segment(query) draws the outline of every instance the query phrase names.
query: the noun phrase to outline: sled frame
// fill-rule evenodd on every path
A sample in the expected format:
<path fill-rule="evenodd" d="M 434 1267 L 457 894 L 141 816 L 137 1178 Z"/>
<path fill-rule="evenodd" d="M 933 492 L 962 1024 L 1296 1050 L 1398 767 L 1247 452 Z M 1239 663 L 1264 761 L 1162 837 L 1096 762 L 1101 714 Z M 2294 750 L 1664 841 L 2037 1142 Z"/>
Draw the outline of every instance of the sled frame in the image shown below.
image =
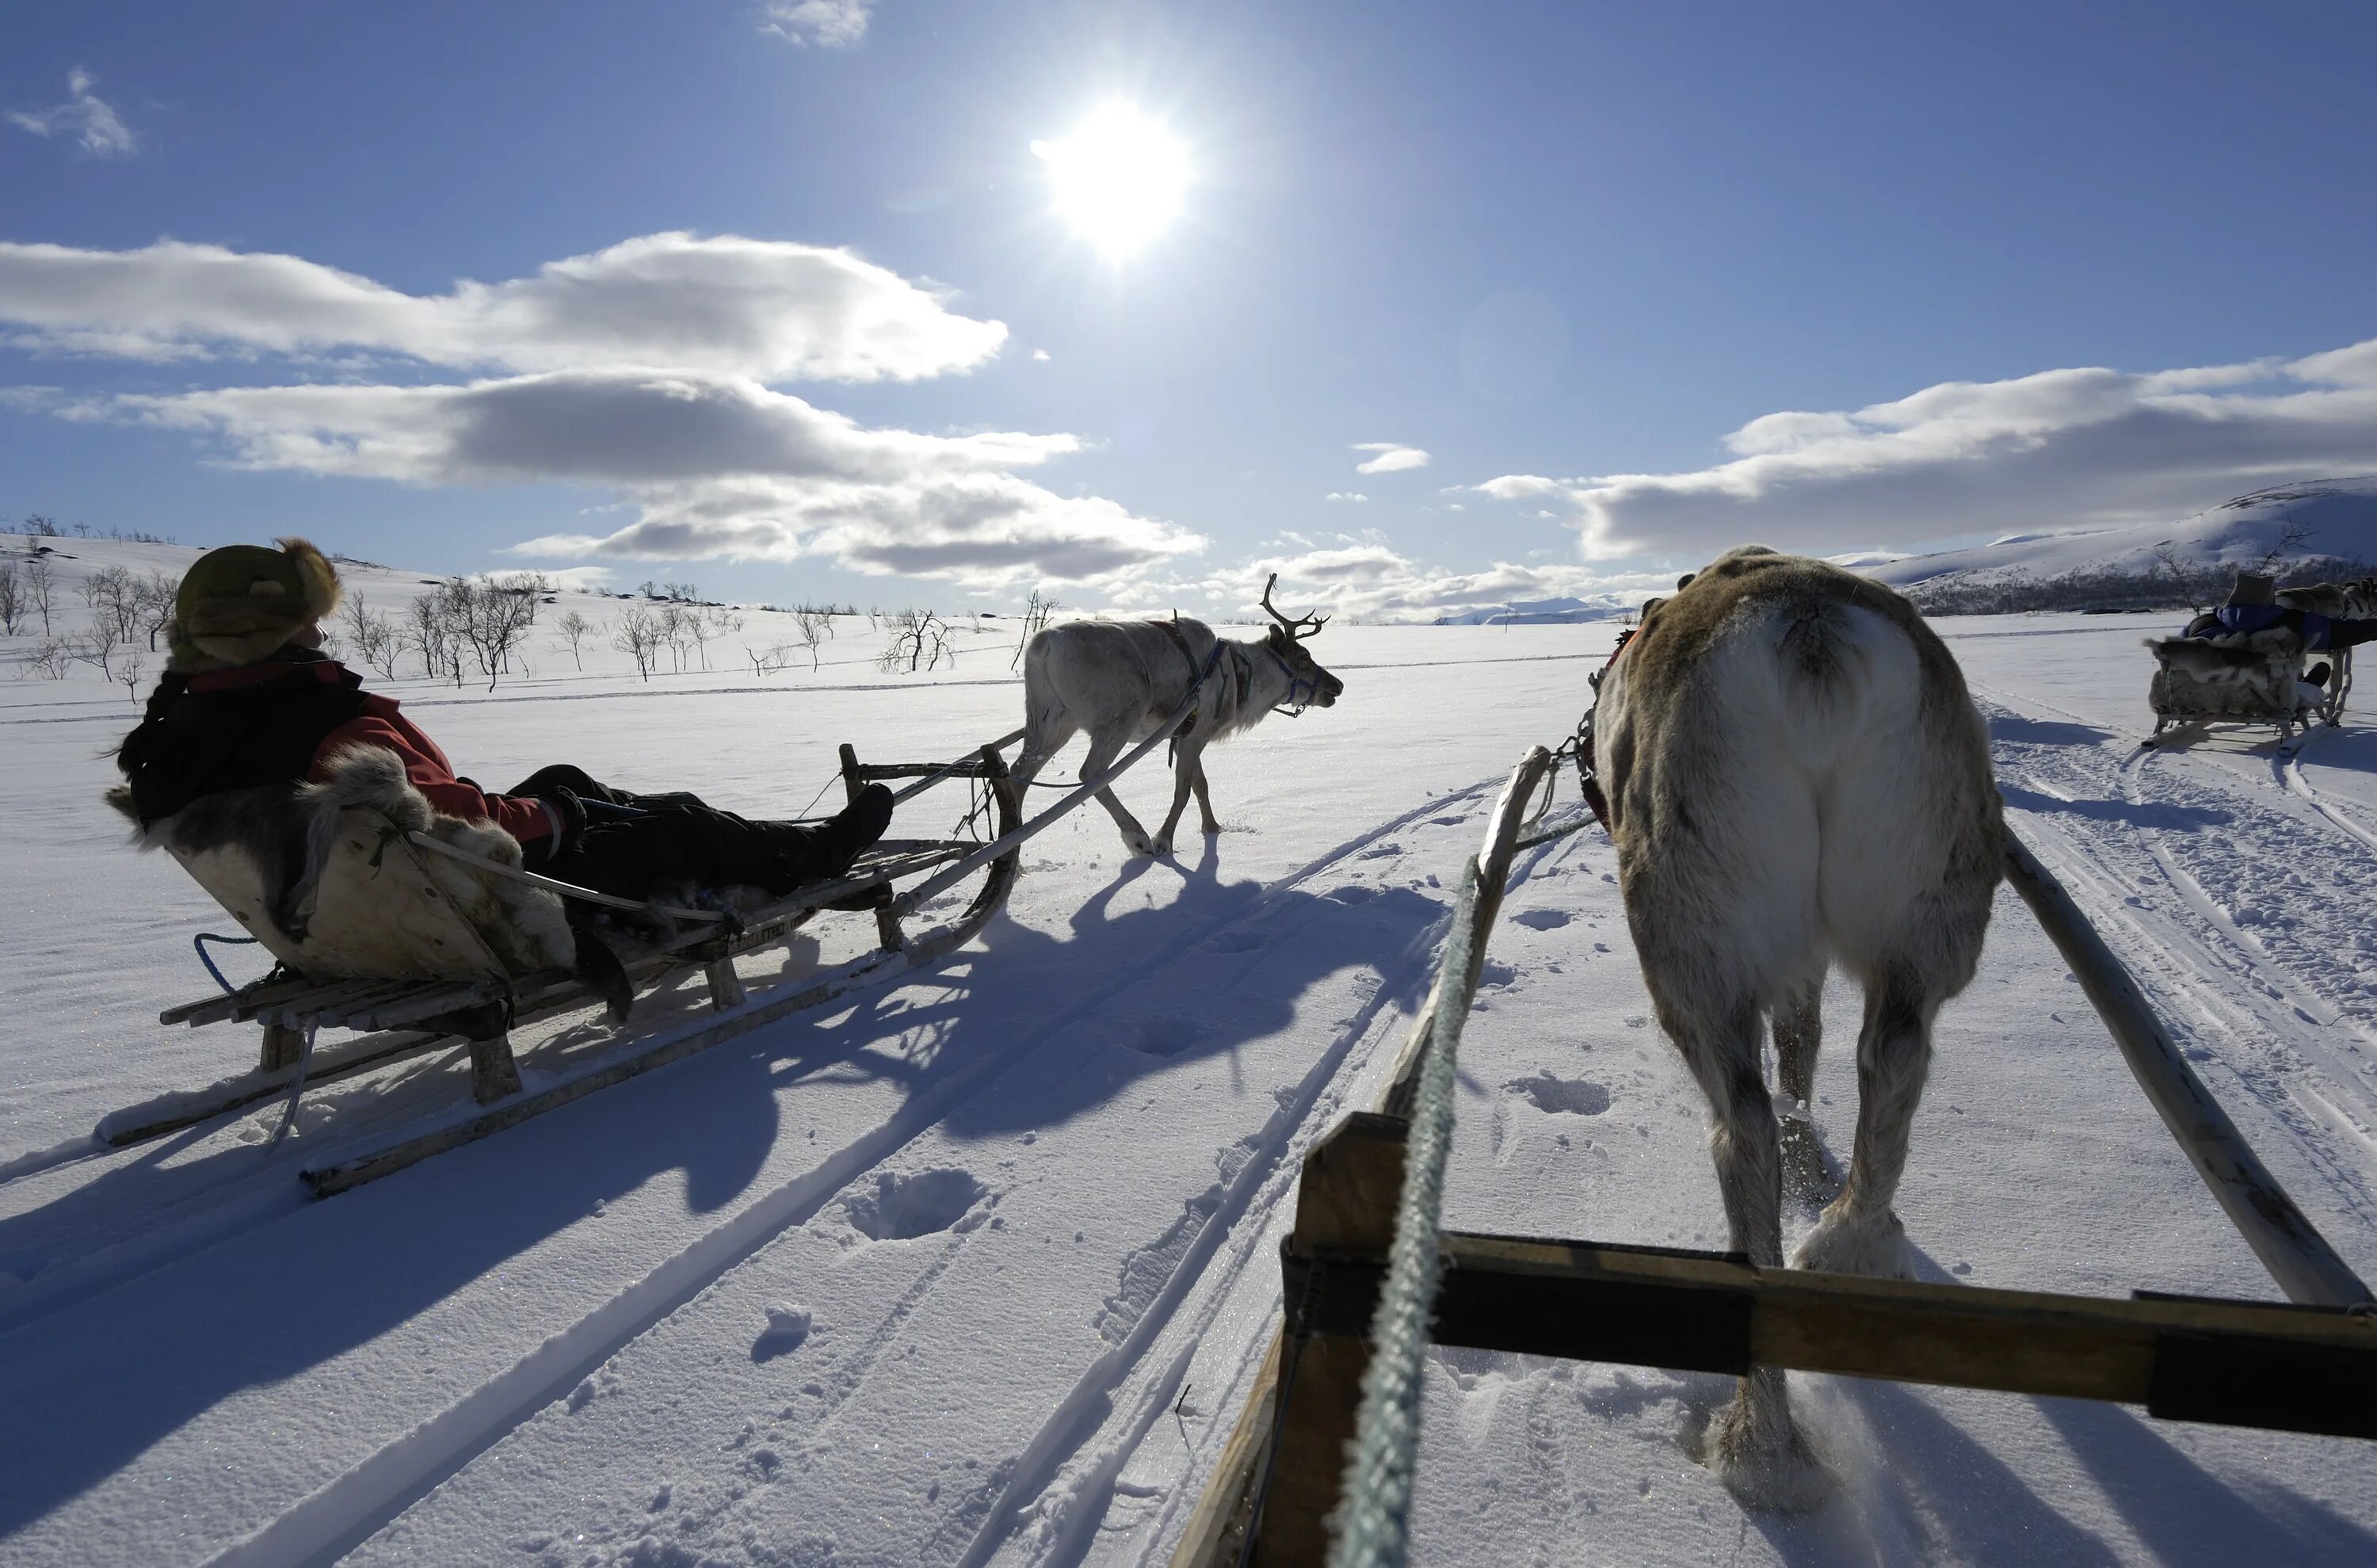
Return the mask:
<path fill-rule="evenodd" d="M 301 1074 L 308 1086 L 339 1081 L 461 1041 L 471 1049 L 474 1110 L 432 1119 L 432 1126 L 299 1173 L 310 1191 L 327 1197 L 852 990 L 929 965 L 973 938 L 1003 905 L 1020 864 L 1020 844 L 988 856 L 975 840 L 886 840 L 864 853 L 849 873 L 742 916 L 620 954 L 637 995 L 686 968 L 702 969 L 716 1019 L 574 1067 L 526 1093 L 509 1042 L 510 1028 L 531 1020 L 598 1003 L 601 999 L 568 970 L 441 979 L 317 978 L 273 974 L 239 989 L 163 1011 L 163 1024 L 259 1023 L 263 1034 L 257 1069 L 210 1095 L 173 1095 L 110 1115 L 95 1131 L 100 1142 L 117 1146 L 146 1141 L 288 1093 Z M 780 996 L 749 997 L 733 960 L 785 940 L 830 905 L 875 912 L 880 945 L 875 952 Z M 1020 798 L 999 750 L 1012 735 L 952 762 L 860 765 L 847 744 L 841 748 L 843 780 L 853 797 L 868 779 L 917 779 L 902 797 L 950 778 L 976 781 L 990 797 L 995 837 L 1014 838 L 1020 827 Z M 890 911 L 900 882 L 962 864 L 985 868 L 983 883 L 962 914 L 941 927 L 912 938 Z M 306 1039 L 326 1027 L 364 1032 L 365 1038 L 302 1060 Z"/>

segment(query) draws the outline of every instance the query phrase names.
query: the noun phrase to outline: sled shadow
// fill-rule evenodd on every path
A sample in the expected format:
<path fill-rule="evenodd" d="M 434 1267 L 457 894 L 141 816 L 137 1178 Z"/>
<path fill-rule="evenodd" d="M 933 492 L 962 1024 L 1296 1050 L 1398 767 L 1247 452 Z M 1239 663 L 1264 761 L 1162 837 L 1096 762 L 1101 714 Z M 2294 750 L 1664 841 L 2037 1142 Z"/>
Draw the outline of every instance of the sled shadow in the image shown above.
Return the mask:
<path fill-rule="evenodd" d="M 1050 1128 L 1152 1080 L 1224 1058 L 1295 1021 L 1304 993 L 1338 969 L 1394 960 L 1427 940 L 1442 906 L 1415 892 L 1302 889 L 1269 894 L 1256 882 L 1223 882 L 1210 840 L 1200 863 L 1133 865 L 1053 935 L 1001 918 L 982 943 L 900 989 L 790 1018 L 330 1201 L 305 1200 L 294 1180 L 302 1137 L 272 1157 L 217 1135 L 178 1139 L 78 1184 L 50 1204 L 0 1221 L 0 1251 L 38 1291 L 44 1254 L 66 1248 L 100 1275 L 66 1279 L 44 1305 L 0 1278 L 0 1397 L 12 1458 L 0 1467 L 0 1539 L 85 1494 L 209 1412 L 250 1423 L 283 1420 L 278 1384 L 328 1377 L 341 1357 L 419 1353 L 471 1365 L 461 1382 L 356 1376 L 364 1423 L 393 1437 L 507 1367 L 525 1346 L 485 1335 L 486 1293 L 465 1288 L 517 1269 L 522 1312 L 567 1325 L 616 1299 L 633 1275 L 573 1276 L 539 1254 L 554 1239 L 668 1173 L 681 1172 L 686 1210 L 714 1214 L 771 1179 L 792 1224 L 806 1223 L 835 1193 L 803 1190 L 832 1155 L 783 1091 L 806 1079 L 890 1082 L 909 1107 L 994 1055 L 1045 1035 L 936 1123 L 962 1139 Z M 1176 1008 L 1111 1018 L 1099 999 L 1177 964 Z M 1115 895 L 1134 880 L 1161 874 L 1182 881 L 1172 904 L 1113 913 Z M 461 1093 L 459 1065 L 443 1060 L 419 1086 Z M 339 1452 L 280 1455 L 306 1472 L 346 1461 Z M 1276 1110 L 1268 1092 L 1230 1090 L 1248 1094 L 1250 1131 Z M 477 1455 L 468 1443 L 423 1483 L 424 1491 Z M 860 1135 L 894 1138 L 902 1109 Z"/>
<path fill-rule="evenodd" d="M 1990 739 L 2024 744 L 2052 746 L 2095 746 L 2111 738 L 2112 732 L 2096 726 L 2072 722 L 2041 720 L 2000 712 L 1988 717 Z"/>
<path fill-rule="evenodd" d="M 2219 826 L 2233 820 L 2232 813 L 2219 808 L 2156 803 L 2134 804 L 2120 798 L 2065 799 L 2001 781 L 2000 791 L 2008 808 L 2037 814 L 2069 814 L 2095 820 L 2168 830 L 2190 831 Z"/>

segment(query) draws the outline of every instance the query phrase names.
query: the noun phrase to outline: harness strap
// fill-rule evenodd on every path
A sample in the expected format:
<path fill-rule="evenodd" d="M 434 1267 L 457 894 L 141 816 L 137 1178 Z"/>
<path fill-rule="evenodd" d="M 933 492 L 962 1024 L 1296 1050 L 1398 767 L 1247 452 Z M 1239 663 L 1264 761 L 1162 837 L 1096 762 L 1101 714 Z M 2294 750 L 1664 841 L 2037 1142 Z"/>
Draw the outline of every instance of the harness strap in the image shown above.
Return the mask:
<path fill-rule="evenodd" d="M 1607 676 L 1640 628 L 1623 628 L 1606 665 L 1589 678 L 1596 698 L 1580 720 L 1574 743 L 1581 794 L 1606 834 L 1611 832 L 1608 806 L 1595 768 L 1594 747 L 1594 722 L 1601 688 Z"/>
<path fill-rule="evenodd" d="M 1220 659 L 1225 644 L 1218 636 L 1201 671 L 1185 636 L 1173 620 L 1151 620 L 1147 623 L 1163 631 L 1181 654 L 1190 676 L 1187 697 L 1190 705 L 1187 715 L 1171 736 L 1167 761 L 1177 753 L 1177 740 L 1192 733 L 1200 715 L 1201 706 L 1199 701 L 1204 683 L 1211 676 Z M 1244 682 L 1243 677 L 1240 683 L 1242 700 Z"/>

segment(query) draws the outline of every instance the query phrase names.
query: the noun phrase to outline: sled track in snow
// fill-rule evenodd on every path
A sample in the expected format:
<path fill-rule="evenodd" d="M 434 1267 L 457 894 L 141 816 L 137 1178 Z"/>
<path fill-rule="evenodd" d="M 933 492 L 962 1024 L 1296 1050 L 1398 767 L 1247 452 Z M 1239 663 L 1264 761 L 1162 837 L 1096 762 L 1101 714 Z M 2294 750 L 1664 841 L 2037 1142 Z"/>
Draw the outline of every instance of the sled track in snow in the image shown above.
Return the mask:
<path fill-rule="evenodd" d="M 1392 833 L 1478 799 L 1498 782 L 1488 779 L 1440 796 L 1369 828 L 1266 887 L 1248 906 L 1189 929 L 1161 953 L 1117 974 L 1032 1032 L 941 1083 L 815 1167 L 759 1197 L 502 1371 L 209 1560 L 224 1568 L 257 1568 L 323 1562 L 352 1549 L 640 1336 L 778 1237 L 812 1218 L 843 1190 L 933 1127 L 982 1088 L 1064 1030 L 1178 962 L 1203 942 L 1273 910 L 1282 896 Z M 1017 1513 L 1060 1476 L 1065 1461 L 1105 1425 L 1100 1406 L 1126 1382 L 1199 1284 L 1200 1272 L 1233 1236 L 1232 1274 L 1250 1262 L 1262 1227 L 1234 1223 L 1250 1213 L 1262 1213 L 1293 1188 L 1294 1165 L 1284 1157 L 1357 1045 L 1372 1035 L 1392 987 L 1382 985 L 1261 1132 L 1262 1143 L 1130 1335 L 1093 1365 L 1023 1451 L 968 1562 L 983 1561 L 1010 1534 Z M 1110 1478 L 1162 1409 L 1187 1364 L 1185 1355 L 1134 1402 L 1129 1439 L 1096 1469 Z M 1057 1511 L 1086 1550 L 1096 1514 L 1072 1506 Z M 1101 1496 L 1093 1475 L 1089 1488 L 1069 1488 L 1068 1501 Z"/>
<path fill-rule="evenodd" d="M 2044 795 L 2080 801 L 2058 784 L 2113 785 L 2135 819 L 2133 842 L 2154 868 L 2146 877 L 2123 867 L 2120 832 L 2060 811 L 2025 813 L 2052 865 L 2181 1030 L 2200 1040 L 2225 1040 L 2227 1048 L 2193 1047 L 2189 1054 L 2226 1067 L 2260 1111 L 2277 1122 L 2331 1193 L 2365 1222 L 2377 1213 L 2377 1153 L 2368 1129 L 2377 1125 L 2377 1094 L 2365 1065 L 2371 1035 L 2240 925 L 2237 916 L 2182 867 L 2161 827 L 2151 822 L 2140 779 L 2155 752 L 2139 750 L 2111 767 L 2111 780 L 2059 779 L 2000 763 L 2002 779 Z M 2156 906 L 2176 893 L 2182 911 Z"/>

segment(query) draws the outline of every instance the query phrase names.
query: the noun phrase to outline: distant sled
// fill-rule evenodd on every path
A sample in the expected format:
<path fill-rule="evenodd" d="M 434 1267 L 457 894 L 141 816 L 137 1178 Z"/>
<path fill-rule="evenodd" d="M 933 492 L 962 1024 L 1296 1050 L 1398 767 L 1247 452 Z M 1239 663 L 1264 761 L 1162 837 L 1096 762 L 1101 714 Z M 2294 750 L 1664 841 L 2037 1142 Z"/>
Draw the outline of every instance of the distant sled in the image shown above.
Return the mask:
<path fill-rule="evenodd" d="M 2156 724 L 2141 746 L 2158 745 L 2167 729 L 2228 724 L 2273 726 L 2282 748 L 2317 723 L 2340 724 L 2353 678 L 2350 648 L 2316 656 L 2333 665 L 2324 688 L 2306 681 L 2306 654 L 2299 638 L 2284 628 L 2210 640 L 2182 636 L 2148 640 L 2157 666 L 2148 691 Z"/>

